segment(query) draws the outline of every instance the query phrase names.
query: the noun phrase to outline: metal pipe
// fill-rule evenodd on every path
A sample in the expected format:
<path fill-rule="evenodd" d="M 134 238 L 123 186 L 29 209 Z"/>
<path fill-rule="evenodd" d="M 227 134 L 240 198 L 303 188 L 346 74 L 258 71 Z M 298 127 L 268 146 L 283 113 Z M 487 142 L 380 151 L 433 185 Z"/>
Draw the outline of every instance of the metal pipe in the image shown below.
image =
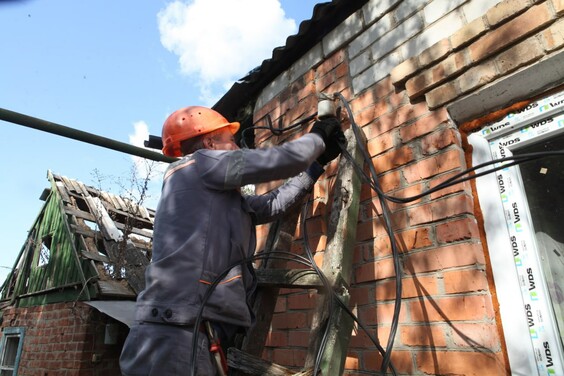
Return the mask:
<path fill-rule="evenodd" d="M 0 119 L 5 121 L 43 131 L 95 145 L 136 156 L 156 161 L 171 163 L 178 159 L 169 157 L 162 154 L 111 139 L 75 129 L 58 124 L 12 111 L 0 108 Z"/>

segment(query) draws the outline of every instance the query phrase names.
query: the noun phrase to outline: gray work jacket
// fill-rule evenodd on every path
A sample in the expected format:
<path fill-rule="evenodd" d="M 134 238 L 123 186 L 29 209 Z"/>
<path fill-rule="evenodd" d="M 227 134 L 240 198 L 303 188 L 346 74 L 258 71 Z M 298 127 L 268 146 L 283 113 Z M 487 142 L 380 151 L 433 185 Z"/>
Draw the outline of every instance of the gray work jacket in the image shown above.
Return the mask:
<path fill-rule="evenodd" d="M 152 261 L 145 272 L 146 288 L 138 295 L 136 320 L 181 325 L 193 325 L 205 294 L 211 283 L 230 266 L 253 255 L 256 247 L 255 225 L 272 221 L 293 204 L 303 198 L 311 188 L 323 170 L 318 164 L 312 164 L 326 146 L 317 134 L 306 134 L 298 139 L 279 146 L 263 149 L 245 149 L 230 151 L 202 149 L 170 165 L 164 177 L 161 198 L 157 207 L 154 230 Z M 249 328 L 254 318 L 249 301 L 256 284 L 251 264 L 246 262 L 233 268 L 214 289 L 203 310 L 203 319 Z M 264 195 L 242 196 L 239 188 L 245 185 L 290 178 L 282 186 Z M 316 166 L 318 171 L 312 172 L 311 166 Z"/>

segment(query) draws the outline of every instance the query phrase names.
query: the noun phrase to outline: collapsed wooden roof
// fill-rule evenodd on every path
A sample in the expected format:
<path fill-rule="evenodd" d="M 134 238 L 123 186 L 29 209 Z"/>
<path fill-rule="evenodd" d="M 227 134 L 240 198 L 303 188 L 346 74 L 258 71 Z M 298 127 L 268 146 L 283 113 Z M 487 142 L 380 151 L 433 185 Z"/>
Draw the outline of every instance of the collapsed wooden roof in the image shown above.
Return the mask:
<path fill-rule="evenodd" d="M 67 289 L 80 290 L 76 298 L 84 300 L 116 298 L 133 299 L 144 287 L 144 269 L 150 262 L 155 211 L 138 204 L 131 199 L 105 192 L 72 179 L 49 172 L 48 177 L 52 187 L 45 190 L 41 196 L 46 202 L 29 233 L 28 238 L 21 251 L 13 271 L 2 287 L 2 299 L 8 299 L 12 302 L 21 298 L 36 297 L 34 305 L 38 302 L 37 296 L 52 294 Z M 40 302 L 51 301 L 43 298 Z"/>

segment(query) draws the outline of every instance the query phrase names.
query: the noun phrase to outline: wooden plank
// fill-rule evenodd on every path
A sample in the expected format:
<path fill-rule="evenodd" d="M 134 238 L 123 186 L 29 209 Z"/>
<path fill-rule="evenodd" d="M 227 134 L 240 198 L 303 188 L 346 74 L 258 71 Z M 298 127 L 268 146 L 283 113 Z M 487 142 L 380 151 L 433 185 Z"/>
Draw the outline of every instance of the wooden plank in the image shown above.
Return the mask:
<path fill-rule="evenodd" d="M 81 256 L 88 259 L 101 262 L 109 263 L 111 262 L 109 258 L 106 256 L 98 253 L 98 254 L 82 250 L 81 252 Z"/>
<path fill-rule="evenodd" d="M 71 229 L 73 233 L 81 235 L 92 238 L 96 237 L 96 232 L 90 229 L 87 229 L 83 227 L 74 224 L 70 224 L 70 229 Z"/>
<path fill-rule="evenodd" d="M 339 300 L 348 305 L 350 298 L 347 288 L 350 285 L 359 208 L 361 181 L 352 164 L 347 158 L 341 157 L 334 187 L 334 199 L 332 204 L 327 236 L 329 240 L 323 258 L 322 270 L 332 288 L 336 293 Z M 334 301 L 330 313 L 328 309 L 330 294 L 325 294 L 318 301 L 313 320 L 305 367 L 314 368 L 316 359 L 325 330 L 328 326 L 328 335 L 325 349 L 320 364 L 320 370 L 323 375 L 342 375 L 354 320 Z M 347 150 L 357 163 L 362 166 L 363 162 L 362 154 L 356 143 L 353 130 L 349 129 L 345 133 L 347 141 Z M 328 321 L 331 315 L 333 320 Z"/>
<path fill-rule="evenodd" d="M 136 294 L 129 288 L 121 284 L 117 281 L 111 280 L 101 280 L 97 282 L 98 286 L 100 290 L 100 294 L 106 296 L 111 296 L 129 298 L 135 298 Z"/>
<path fill-rule="evenodd" d="M 60 195 L 62 199 L 65 203 L 70 203 L 71 201 L 66 189 L 65 185 L 61 181 L 57 181 L 55 184 Z"/>
<path fill-rule="evenodd" d="M 66 191 L 69 192 L 74 191 L 74 187 L 72 183 L 67 177 L 63 176 L 61 176 L 61 180 L 65 186 Z"/>
<path fill-rule="evenodd" d="M 72 215 L 78 218 L 84 219 L 92 222 L 96 222 L 96 219 L 91 213 L 80 210 L 70 206 L 64 206 L 64 208 L 65 214 Z"/>
<path fill-rule="evenodd" d="M 80 193 L 85 197 L 90 196 L 90 194 L 88 190 L 84 184 L 85 183 L 83 183 L 79 181 L 75 181 L 76 185 L 80 190 L 79 193 Z"/>
<path fill-rule="evenodd" d="M 140 229 L 135 227 L 133 227 L 129 229 L 130 233 L 136 234 L 142 236 L 152 239 L 153 235 L 153 231 L 151 230 Z M 121 230 L 124 231 L 125 227 L 127 227 L 123 224 L 118 222 L 115 222 L 116 227 Z"/>

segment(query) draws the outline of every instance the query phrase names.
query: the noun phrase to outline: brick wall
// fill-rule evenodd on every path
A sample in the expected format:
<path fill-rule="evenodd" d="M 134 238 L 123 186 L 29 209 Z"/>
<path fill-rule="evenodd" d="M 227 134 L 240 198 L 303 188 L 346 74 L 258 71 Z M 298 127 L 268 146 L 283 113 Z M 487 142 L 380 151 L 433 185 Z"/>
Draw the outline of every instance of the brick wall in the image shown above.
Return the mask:
<path fill-rule="evenodd" d="M 72 303 L 51 304 L 27 308 L 5 308 L 2 323 L 2 329 L 9 327 L 25 327 L 25 333 L 21 357 L 18 370 L 19 376 L 34 375 L 49 376 L 58 375 L 103 376 L 120 374 L 118 361 L 126 330 L 124 325 L 120 325 L 120 332 L 118 344 L 114 345 L 104 345 L 106 323 L 116 323 L 113 319 L 80 302 Z"/>
<path fill-rule="evenodd" d="M 431 188 L 466 168 L 469 153 L 464 134 L 449 117 L 446 105 L 559 51 L 564 44 L 563 2 L 559 0 L 533 1 L 434 1 L 404 2 L 388 0 L 370 2 L 327 36 L 302 59 L 311 65 L 298 62 L 266 88 L 257 101 L 254 118 L 258 126 L 266 114 L 287 126 L 316 111 L 317 92 L 341 92 L 351 105 L 355 120 L 367 136 L 369 151 L 384 192 L 399 197 L 412 196 Z M 409 204 L 389 204 L 393 214 L 394 231 L 400 243 L 403 285 L 400 324 L 395 339 L 392 360 L 399 374 L 410 375 L 447 374 L 480 375 L 504 375 L 510 373 L 487 254 L 472 183 L 467 182 L 428 195 Z M 388 340 L 395 296 L 394 269 L 390 243 L 381 219 L 381 206 L 375 193 L 363 184 L 354 257 L 354 279 L 351 288 L 351 309 L 378 337 L 384 348 Z M 304 365 L 316 294 L 300 291 L 286 290 L 279 300 L 264 357 L 278 364 L 299 368 Z M 317 251 L 316 262 L 321 262 L 326 239 L 327 220 L 337 163 L 333 161 L 317 183 L 312 196 L 312 209 L 305 219 L 312 249 Z M 382 358 L 364 333 L 353 331 L 346 364 L 347 375 L 358 375 L 378 371 Z M 308 130 L 304 129 L 291 135 L 275 136 L 261 129 L 256 134 L 257 147 L 267 147 L 299 136 Z M 297 228 L 293 252 L 303 254 L 303 234 Z M 267 230 L 266 225 L 259 230 L 259 250 L 264 244 Z M 265 192 L 281 182 L 256 187 L 259 194 Z"/>

